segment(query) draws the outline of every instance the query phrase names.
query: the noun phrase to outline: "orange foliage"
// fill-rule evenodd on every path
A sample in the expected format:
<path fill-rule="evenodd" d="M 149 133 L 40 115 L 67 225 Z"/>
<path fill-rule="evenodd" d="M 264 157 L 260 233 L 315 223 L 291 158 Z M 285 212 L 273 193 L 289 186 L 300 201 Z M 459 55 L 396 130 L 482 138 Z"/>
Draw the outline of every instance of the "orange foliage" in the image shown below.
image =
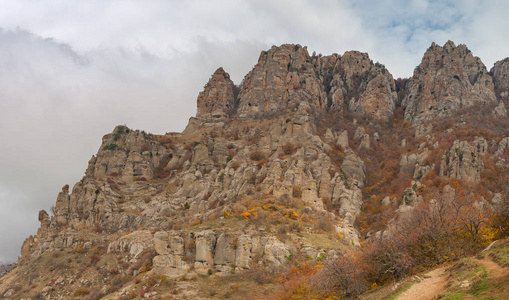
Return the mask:
<path fill-rule="evenodd" d="M 312 282 L 316 280 L 317 271 L 324 267 L 321 263 L 314 260 L 303 260 L 290 258 L 291 265 L 287 272 L 280 274 L 279 281 L 283 288 L 273 296 L 278 299 L 336 299 L 340 299 L 333 292 L 321 289 Z"/>

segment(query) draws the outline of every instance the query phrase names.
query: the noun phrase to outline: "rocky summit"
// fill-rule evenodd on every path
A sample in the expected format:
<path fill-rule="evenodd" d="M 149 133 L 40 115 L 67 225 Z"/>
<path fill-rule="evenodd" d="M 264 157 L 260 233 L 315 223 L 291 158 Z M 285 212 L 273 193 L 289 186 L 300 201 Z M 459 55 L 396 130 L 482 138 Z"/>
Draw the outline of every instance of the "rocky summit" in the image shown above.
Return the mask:
<path fill-rule="evenodd" d="M 40 211 L 38 232 L 24 241 L 19 260 L 0 272 L 0 297 L 10 299 L 170 299 L 241 298 L 322 299 L 363 297 L 374 288 L 392 283 L 421 270 L 462 258 L 504 236 L 509 223 L 506 176 L 509 166 L 509 121 L 506 108 L 509 85 L 508 58 L 496 63 L 491 71 L 465 46 L 447 42 L 443 47 L 432 43 L 411 78 L 395 80 L 383 64 L 373 62 L 366 53 L 353 51 L 325 56 L 308 53 L 306 46 L 287 44 L 261 52 L 258 62 L 237 86 L 223 68 L 218 68 L 197 98 L 197 112 L 183 132 L 157 135 L 119 125 L 103 137 L 99 152 L 90 159 L 84 177 L 71 188 L 66 184 L 57 197 L 53 212 Z"/>
<path fill-rule="evenodd" d="M 409 80 L 406 94 L 401 106 L 405 107 L 405 119 L 409 120 L 414 124 L 420 124 L 435 117 L 445 117 L 463 107 L 469 107 L 478 102 L 485 103 L 496 102 L 494 90 L 494 81 L 479 58 L 474 56 L 465 45 L 456 46 L 452 41 L 448 41 L 442 48 L 433 43 L 424 55 L 421 64 L 415 69 L 413 77 Z"/>

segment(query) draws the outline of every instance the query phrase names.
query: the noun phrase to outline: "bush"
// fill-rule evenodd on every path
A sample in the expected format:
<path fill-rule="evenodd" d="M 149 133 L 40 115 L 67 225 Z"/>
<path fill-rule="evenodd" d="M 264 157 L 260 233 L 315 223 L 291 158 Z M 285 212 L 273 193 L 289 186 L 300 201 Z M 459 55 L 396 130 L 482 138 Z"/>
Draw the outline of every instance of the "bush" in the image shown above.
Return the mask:
<path fill-rule="evenodd" d="M 107 145 L 102 149 L 107 150 L 114 150 L 118 148 L 118 145 L 114 144 L 111 144 Z"/>
<path fill-rule="evenodd" d="M 325 215 L 314 221 L 316 222 L 314 224 L 314 229 L 320 231 L 328 233 L 330 232 L 334 232 L 335 228 L 334 224 L 334 220 L 330 217 L 327 215 Z"/>
<path fill-rule="evenodd" d="M 292 191 L 292 193 L 293 197 L 298 198 L 302 198 L 302 189 L 298 186 L 293 186 Z"/>
<path fill-rule="evenodd" d="M 363 256 L 358 253 L 347 253 L 333 258 L 327 259 L 322 273 L 320 274 L 323 278 L 320 283 L 323 290 L 336 291 L 342 296 L 341 299 L 348 299 L 355 298 L 368 289 L 368 283 L 366 280 L 366 271 L 368 268 L 363 260 Z"/>
<path fill-rule="evenodd" d="M 96 263 L 100 261 L 100 258 L 98 254 L 94 254 L 90 259 L 90 263 L 91 265 L 95 265 Z"/>
<path fill-rule="evenodd" d="M 281 146 L 284 154 L 287 155 L 291 155 L 295 153 L 297 149 L 297 148 L 293 143 L 289 142 Z"/>
<path fill-rule="evenodd" d="M 231 163 L 230 167 L 234 169 L 235 170 L 236 170 L 240 167 L 240 163 L 236 161 L 235 161 Z"/>
<path fill-rule="evenodd" d="M 261 151 L 260 150 L 256 150 L 252 152 L 250 156 L 250 159 L 256 161 L 260 161 L 265 158 L 265 154 Z"/>
<path fill-rule="evenodd" d="M 267 162 L 267 159 L 263 158 L 264 159 L 259 160 L 257 164 L 258 168 L 262 168 L 263 166 L 263 165 L 267 164 L 268 160 Z M 262 181 L 261 179 L 260 183 Z"/>

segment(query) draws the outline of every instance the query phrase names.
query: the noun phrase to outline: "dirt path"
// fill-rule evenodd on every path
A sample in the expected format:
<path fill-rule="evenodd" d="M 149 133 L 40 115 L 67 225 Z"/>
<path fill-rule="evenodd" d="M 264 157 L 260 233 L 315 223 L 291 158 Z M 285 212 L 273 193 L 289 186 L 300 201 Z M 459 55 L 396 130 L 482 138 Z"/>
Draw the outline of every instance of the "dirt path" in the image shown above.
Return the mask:
<path fill-rule="evenodd" d="M 444 291 L 445 286 L 447 282 L 447 277 L 445 273 L 446 267 L 441 267 L 427 273 L 422 277 L 420 282 L 413 284 L 408 290 L 404 292 L 395 299 L 399 300 L 429 300 L 434 299 Z"/>
<path fill-rule="evenodd" d="M 448 281 L 446 272 L 445 274 L 446 267 L 441 267 L 427 273 L 422 277 L 420 282 L 416 283 L 396 298 L 398 300 L 430 300 L 435 299 L 443 292 Z M 485 266 L 488 270 L 492 272 L 492 278 L 500 278 L 509 276 L 509 268 L 502 267 L 489 258 L 481 259 L 477 259 L 473 258 L 472 260 L 481 265 Z"/>
<path fill-rule="evenodd" d="M 509 268 L 506 268 L 502 267 L 492 260 L 488 256 L 485 258 L 480 260 L 478 259 L 473 259 L 475 262 L 485 266 L 488 270 L 493 272 L 492 275 L 493 278 L 500 278 L 509 276 Z"/>

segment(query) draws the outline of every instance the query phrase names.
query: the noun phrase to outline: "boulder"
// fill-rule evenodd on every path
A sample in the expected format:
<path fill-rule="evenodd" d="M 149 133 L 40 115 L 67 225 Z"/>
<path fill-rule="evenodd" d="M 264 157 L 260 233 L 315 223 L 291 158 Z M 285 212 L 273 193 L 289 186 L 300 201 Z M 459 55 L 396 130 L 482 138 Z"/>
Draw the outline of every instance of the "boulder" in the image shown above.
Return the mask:
<path fill-rule="evenodd" d="M 338 136 L 336 143 L 342 147 L 345 148 L 349 146 L 348 136 L 348 132 L 345 130 L 343 130 Z"/>

